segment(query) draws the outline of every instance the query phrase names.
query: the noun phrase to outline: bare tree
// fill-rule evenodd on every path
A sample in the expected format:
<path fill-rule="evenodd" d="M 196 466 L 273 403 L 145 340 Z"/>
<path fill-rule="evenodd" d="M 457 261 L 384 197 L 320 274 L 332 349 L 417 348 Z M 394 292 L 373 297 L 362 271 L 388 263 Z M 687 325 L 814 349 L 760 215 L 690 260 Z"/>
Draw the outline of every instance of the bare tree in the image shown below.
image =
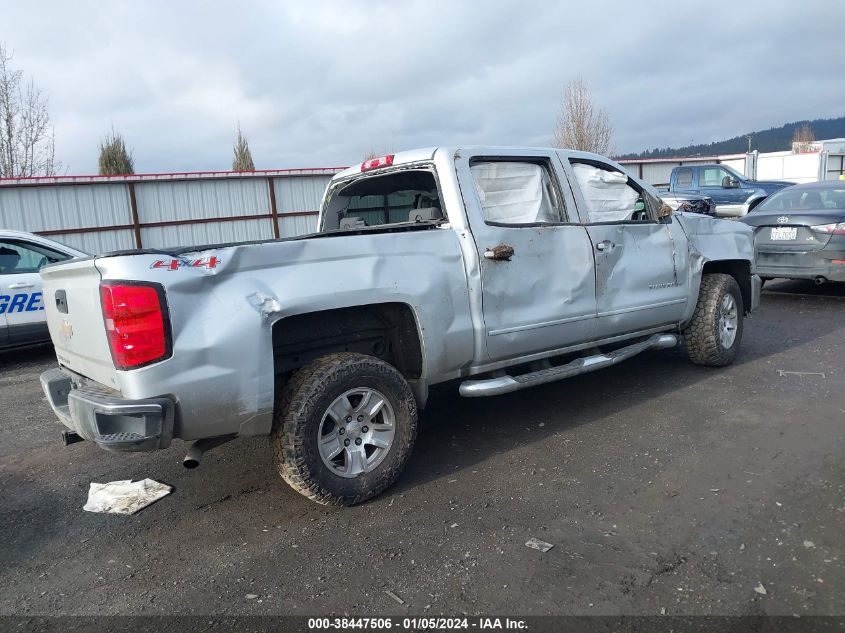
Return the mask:
<path fill-rule="evenodd" d="M 100 144 L 99 147 L 99 173 L 102 175 L 125 175 L 134 173 L 134 159 L 130 150 L 128 150 L 123 137 L 112 128 Z"/>
<path fill-rule="evenodd" d="M 610 152 L 613 131 L 606 109 L 595 106 L 589 87 L 585 81 L 579 78 L 568 83 L 565 89 L 561 106 L 557 119 L 553 142 L 556 147 L 606 154 Z"/>
<path fill-rule="evenodd" d="M 234 148 L 234 155 L 232 167 L 232 171 L 254 171 L 255 168 L 247 140 L 243 135 L 239 124 L 238 123 L 237 138 Z"/>
<path fill-rule="evenodd" d="M 816 139 L 813 131 L 809 123 L 804 123 L 800 128 L 796 127 L 792 140 L 792 147 L 794 152 L 807 152 L 812 149 L 811 145 Z"/>
<path fill-rule="evenodd" d="M 381 150 L 376 149 L 375 147 L 371 147 L 364 155 L 364 160 L 366 161 L 381 157 L 387 155 L 395 153 L 393 149 L 387 145 L 384 145 Z"/>
<path fill-rule="evenodd" d="M 15 70 L 10 65 L 13 55 L 0 43 L 0 177 L 25 177 L 43 175 L 53 175 L 62 168 L 55 158 L 55 134 L 50 122 L 47 99 L 31 80 L 25 81 L 21 70 Z"/>

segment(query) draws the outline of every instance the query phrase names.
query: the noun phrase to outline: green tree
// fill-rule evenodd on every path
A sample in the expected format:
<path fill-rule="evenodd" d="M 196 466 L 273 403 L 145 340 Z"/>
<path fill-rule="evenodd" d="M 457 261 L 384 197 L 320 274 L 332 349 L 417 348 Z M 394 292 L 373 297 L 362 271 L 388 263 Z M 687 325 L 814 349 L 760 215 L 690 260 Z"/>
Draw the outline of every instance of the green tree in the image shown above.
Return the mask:
<path fill-rule="evenodd" d="M 238 124 L 237 137 L 234 147 L 234 156 L 232 166 L 232 171 L 251 171 L 255 170 L 254 164 L 249 147 L 248 142 L 242 133 L 240 126 Z"/>
<path fill-rule="evenodd" d="M 134 161 L 131 151 L 128 150 L 124 141 L 123 137 L 113 129 L 110 131 L 99 145 L 99 175 L 125 175 L 134 173 Z"/>

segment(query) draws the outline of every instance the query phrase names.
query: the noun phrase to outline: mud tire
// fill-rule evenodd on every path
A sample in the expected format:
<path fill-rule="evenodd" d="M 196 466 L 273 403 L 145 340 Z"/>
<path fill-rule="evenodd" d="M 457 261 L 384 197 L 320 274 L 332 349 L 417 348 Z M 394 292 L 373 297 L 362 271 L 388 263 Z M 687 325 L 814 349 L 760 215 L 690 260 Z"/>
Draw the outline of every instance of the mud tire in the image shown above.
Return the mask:
<path fill-rule="evenodd" d="M 740 346 L 743 332 L 744 308 L 741 291 L 735 279 L 730 275 L 719 273 L 703 274 L 696 307 L 692 319 L 683 332 L 685 344 L 689 358 L 695 364 L 705 366 L 724 366 L 733 363 Z M 730 347 L 726 347 L 722 344 L 719 332 L 720 319 L 719 308 L 726 293 L 732 295 L 737 307 L 737 319 L 736 334 Z"/>
<path fill-rule="evenodd" d="M 417 410 L 416 401 L 408 384 L 396 368 L 374 357 L 356 353 L 338 353 L 319 358 L 295 372 L 277 396 L 273 432 L 271 438 L 276 466 L 283 479 L 298 492 L 322 505 L 347 506 L 359 504 L 380 494 L 397 480 L 404 469 L 412 452 L 417 432 Z M 346 391 L 357 387 L 368 387 L 376 389 L 388 398 L 395 414 L 396 429 L 394 439 L 383 461 L 371 471 L 352 478 L 344 478 L 332 472 L 322 461 L 317 445 L 317 437 L 322 417 L 333 400 Z"/>

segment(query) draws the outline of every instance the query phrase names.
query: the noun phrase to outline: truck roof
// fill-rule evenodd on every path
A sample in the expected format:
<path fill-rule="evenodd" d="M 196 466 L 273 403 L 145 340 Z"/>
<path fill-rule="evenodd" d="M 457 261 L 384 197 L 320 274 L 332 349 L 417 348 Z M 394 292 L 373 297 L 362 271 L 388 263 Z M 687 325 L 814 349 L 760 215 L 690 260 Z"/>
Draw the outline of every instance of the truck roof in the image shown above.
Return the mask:
<path fill-rule="evenodd" d="M 568 149 L 545 147 L 519 146 L 469 146 L 439 146 L 408 150 L 389 154 L 392 158 L 392 166 L 430 161 L 434 159 L 435 153 L 442 152 L 449 154 L 461 151 L 470 151 L 474 154 L 488 154 L 492 155 L 528 152 L 534 151 L 541 152 L 553 151 L 567 158 L 577 158 L 591 160 L 599 160 L 610 163 L 624 170 L 623 166 L 604 156 L 592 153 Z M 332 180 L 342 180 L 362 173 L 362 167 L 366 161 L 348 168 L 336 174 Z"/>

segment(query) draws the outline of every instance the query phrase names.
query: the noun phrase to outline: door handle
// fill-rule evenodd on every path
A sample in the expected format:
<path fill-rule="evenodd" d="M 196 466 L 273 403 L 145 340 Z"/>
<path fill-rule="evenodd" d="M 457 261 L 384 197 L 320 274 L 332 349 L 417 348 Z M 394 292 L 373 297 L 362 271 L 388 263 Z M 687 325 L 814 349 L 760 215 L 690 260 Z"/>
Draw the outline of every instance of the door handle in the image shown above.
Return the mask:
<path fill-rule="evenodd" d="M 484 257 L 491 260 L 506 261 L 510 261 L 515 252 L 512 246 L 504 244 L 499 244 L 499 245 L 485 249 Z"/>
<path fill-rule="evenodd" d="M 29 282 L 20 282 L 18 283 L 10 284 L 8 289 L 17 289 L 30 288 L 34 286 L 36 284 Z"/>
<path fill-rule="evenodd" d="M 609 240 L 604 240 L 595 244 L 595 249 L 601 252 L 608 251 L 612 249 L 615 244 Z"/>

